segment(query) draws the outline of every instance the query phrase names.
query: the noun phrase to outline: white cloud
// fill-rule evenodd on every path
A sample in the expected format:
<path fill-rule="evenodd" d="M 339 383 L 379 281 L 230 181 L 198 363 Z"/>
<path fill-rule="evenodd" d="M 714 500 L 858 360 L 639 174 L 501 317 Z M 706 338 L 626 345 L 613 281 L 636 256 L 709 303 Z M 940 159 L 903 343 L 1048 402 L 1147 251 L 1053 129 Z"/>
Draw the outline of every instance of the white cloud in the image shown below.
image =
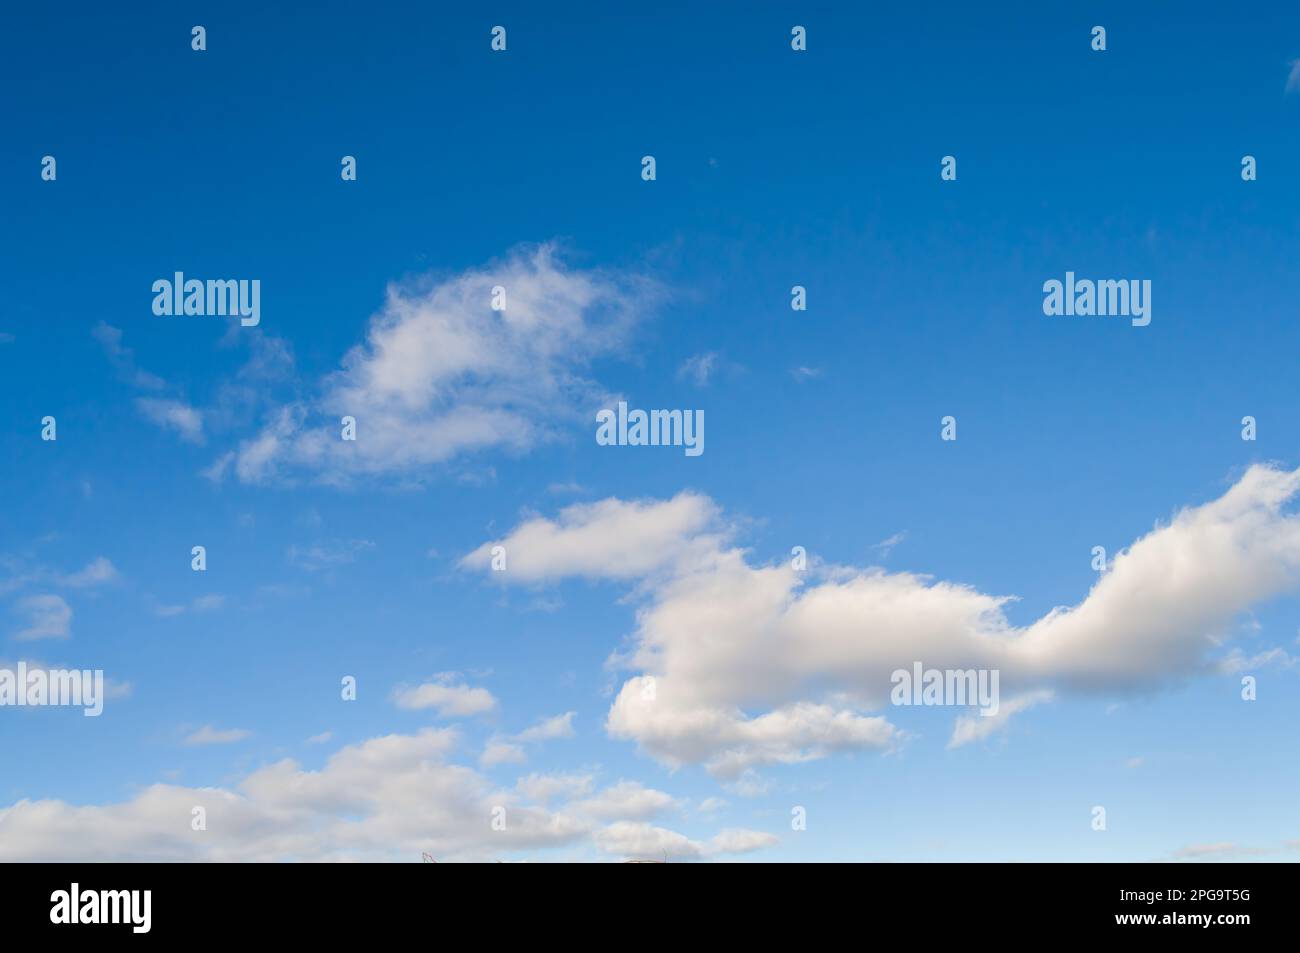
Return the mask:
<path fill-rule="evenodd" d="M 707 842 L 695 841 L 679 833 L 642 822 L 623 821 L 613 824 L 596 832 L 594 839 L 598 847 L 607 853 L 635 860 L 655 860 L 659 861 L 692 860 L 727 854 L 746 853 L 778 843 L 778 839 L 771 834 L 743 829 L 726 830 Z"/>
<path fill-rule="evenodd" d="M 530 518 L 499 542 L 508 552 L 506 580 L 529 583 L 575 576 L 633 583 L 641 600 L 631 649 L 612 663 L 639 672 L 623 683 L 607 716 L 608 732 L 632 740 L 665 764 L 704 763 L 721 779 L 742 779 L 762 764 L 798 762 L 838 751 L 888 749 L 898 742 L 899 730 L 875 712 L 886 709 L 892 672 L 920 662 L 932 669 L 998 669 L 1003 691 L 1018 699 L 1007 715 L 1047 697 L 1036 693 L 1137 692 L 1215 670 L 1211 654 L 1231 635 L 1233 618 L 1257 603 L 1300 587 L 1300 519 L 1285 509 L 1300 491 L 1300 472 L 1255 465 L 1217 500 L 1180 511 L 1115 557 L 1112 567 L 1077 605 L 1054 609 L 1026 627 L 1012 626 L 1003 612 L 1009 597 L 985 594 L 963 584 L 871 568 L 820 566 L 801 573 L 785 562 L 762 566 L 734 545 L 711 500 L 691 493 L 660 502 L 609 500 L 567 508 L 557 520 Z M 970 740 L 1005 722 L 1005 716 L 981 727 L 958 724 L 953 741 Z M 492 543 L 464 558 L 467 567 L 487 567 Z"/>
<path fill-rule="evenodd" d="M 521 451 L 557 436 L 557 427 L 585 421 L 605 394 L 583 375 L 591 360 L 620 350 L 637 318 L 658 293 L 651 283 L 622 275 L 567 268 L 552 245 L 518 249 L 504 260 L 434 283 L 390 287 L 383 307 L 369 322 L 365 340 L 346 354 L 339 369 L 322 382 L 311 420 L 305 402 L 279 407 L 261 432 L 215 464 L 209 474 L 220 478 L 231 466 L 240 481 L 261 482 L 286 472 L 305 472 L 327 482 L 343 482 L 362 474 L 404 474 L 491 446 Z M 345 414 L 357 419 L 357 440 L 339 440 L 339 418 Z M 491 305 L 495 286 L 506 289 L 506 309 L 496 312 Z"/>
<path fill-rule="evenodd" d="M 1050 701 L 1053 696 L 1052 691 L 1044 689 L 1001 701 L 996 712 L 988 715 L 979 713 L 959 715 L 948 744 L 948 749 L 956 748 L 975 741 L 985 740 L 994 734 L 1006 729 L 1012 716 L 1043 702 Z"/>
<path fill-rule="evenodd" d="M 702 387 L 707 385 L 718 364 L 718 357 L 716 353 L 709 352 L 695 355 L 687 359 L 678 370 L 678 377 L 690 378 L 696 385 Z"/>
<path fill-rule="evenodd" d="M 121 330 L 109 325 L 101 320 L 92 330 L 92 335 L 99 343 L 120 377 L 125 381 L 138 388 L 150 390 L 160 390 L 166 386 L 166 382 L 160 378 L 137 367 L 135 363 L 133 351 L 122 344 L 123 334 Z"/>
<path fill-rule="evenodd" d="M 872 548 L 880 553 L 882 558 L 887 558 L 894 548 L 905 540 L 907 535 L 906 532 L 899 532 L 876 544 Z"/>
<path fill-rule="evenodd" d="M 397 707 L 407 710 L 433 709 L 442 717 L 464 717 L 488 713 L 496 709 L 497 701 L 486 689 L 474 688 L 462 683 L 456 683 L 453 673 L 441 673 L 434 681 L 414 686 L 397 685 L 392 694 L 392 700 Z"/>
<path fill-rule="evenodd" d="M 516 783 L 516 790 L 527 799 L 542 803 L 547 803 L 557 798 L 569 799 L 588 795 L 593 789 L 594 779 L 591 774 L 572 774 L 554 773 L 548 774 L 534 773 L 519 779 Z"/>
<path fill-rule="evenodd" d="M 1286 92 L 1291 93 L 1291 92 L 1300 91 L 1300 59 L 1291 61 L 1290 69 L 1286 86 Z"/>
<path fill-rule="evenodd" d="M 562 510 L 556 522 L 538 517 L 521 524 L 505 539 L 484 544 L 461 560 L 462 568 L 478 569 L 491 566 L 493 546 L 502 545 L 506 550 L 507 580 L 531 582 L 576 575 L 596 578 L 637 579 L 685 559 L 694 551 L 705 556 L 714 550 L 717 541 L 702 533 L 717 522 L 717 508 L 708 498 L 685 491 L 668 501 L 624 501 L 613 499 L 572 505 Z"/>
<path fill-rule="evenodd" d="M 225 596 L 218 594 L 207 594 L 196 598 L 187 606 L 183 604 L 163 604 L 155 606 L 153 611 L 156 616 L 163 618 L 175 617 L 185 613 L 187 609 L 197 612 L 213 611 L 221 608 L 226 602 Z"/>
<path fill-rule="evenodd" d="M 517 763 L 524 763 L 528 758 L 522 746 L 504 741 L 493 739 L 486 744 L 479 760 L 480 765 L 484 767 L 492 767 L 504 764 Z"/>
<path fill-rule="evenodd" d="M 1262 668 L 1271 665 L 1276 665 L 1288 669 L 1296 668 L 1300 661 L 1281 648 L 1277 647 L 1248 656 L 1238 647 L 1234 647 L 1226 656 L 1217 663 L 1218 670 L 1226 674 L 1237 674 Z"/>
<path fill-rule="evenodd" d="M 706 857 L 765 845 L 761 834 L 727 832 L 701 844 L 656 827 L 648 836 L 621 821 L 607 827 L 569 803 L 551 809 L 530 804 L 528 796 L 498 788 L 477 772 L 446 760 L 459 741 L 455 731 L 427 729 L 413 735 L 388 735 L 341 748 L 316 772 L 287 759 L 257 769 L 230 787 L 193 788 L 156 783 L 121 804 L 79 806 L 52 800 L 22 800 L 0 811 L 0 862 L 55 861 L 290 861 L 415 860 L 425 851 L 438 860 L 485 860 L 511 853 L 590 844 L 619 855 L 658 842 L 687 845 L 670 851 L 675 856 Z M 206 809 L 207 830 L 196 834 L 189 824 L 195 805 Z M 493 830 L 492 821 L 497 806 L 506 810 L 505 830 Z M 585 797 L 588 785 L 570 786 L 571 792 Z"/>
<path fill-rule="evenodd" d="M 336 568 L 354 562 L 358 555 L 374 548 L 375 544 L 367 539 L 324 541 L 308 545 L 291 545 L 286 552 L 286 557 L 289 563 L 308 572 L 313 572 Z"/>
<path fill-rule="evenodd" d="M 572 723 L 576 713 L 572 711 L 545 719 L 515 736 L 515 741 L 527 743 L 569 738 L 574 737 L 574 731 Z"/>
<path fill-rule="evenodd" d="M 197 444 L 204 442 L 203 418 L 201 412 L 187 403 L 173 399 L 139 397 L 134 401 L 144 417 L 157 426 L 174 431 L 186 441 Z"/>
<path fill-rule="evenodd" d="M 485 767 L 509 763 L 521 763 L 527 760 L 525 745 L 574 737 L 573 721 L 576 712 L 566 713 L 546 718 L 513 736 L 495 736 L 488 741 L 480 758 L 480 764 Z"/>
<path fill-rule="evenodd" d="M 1219 842 L 1215 843 L 1190 845 L 1179 849 L 1172 854 L 1170 859 L 1179 860 L 1228 860 L 1242 857 L 1263 855 L 1271 852 L 1265 849 L 1241 846 L 1231 842 Z"/>
<path fill-rule="evenodd" d="M 18 603 L 18 609 L 27 616 L 26 626 L 14 634 L 14 639 L 21 641 L 29 641 L 45 639 L 67 639 L 70 635 L 70 626 L 73 614 L 72 609 L 62 597 L 51 594 L 40 594 L 23 598 Z"/>
<path fill-rule="evenodd" d="M 664 792 L 646 787 L 638 782 L 623 780 L 594 796 L 576 803 L 571 807 L 575 812 L 601 820 L 643 820 L 659 815 L 676 804 L 676 800 Z"/>
<path fill-rule="evenodd" d="M 75 588 L 83 588 L 108 583 L 116 580 L 120 576 L 110 560 L 102 556 L 94 559 L 81 570 L 75 573 L 58 577 L 62 584 Z"/>
<path fill-rule="evenodd" d="M 229 729 L 223 730 L 207 725 L 191 733 L 184 739 L 184 743 L 191 746 L 206 745 L 219 745 L 236 743 L 251 736 L 251 732 L 241 729 Z"/>

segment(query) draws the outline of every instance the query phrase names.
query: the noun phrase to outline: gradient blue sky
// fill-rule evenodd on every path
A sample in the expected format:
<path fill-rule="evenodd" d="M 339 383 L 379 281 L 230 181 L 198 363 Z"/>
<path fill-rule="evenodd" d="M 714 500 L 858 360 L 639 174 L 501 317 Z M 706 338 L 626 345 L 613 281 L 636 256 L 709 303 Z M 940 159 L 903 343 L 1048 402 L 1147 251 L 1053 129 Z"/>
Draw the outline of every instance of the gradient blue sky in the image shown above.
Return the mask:
<path fill-rule="evenodd" d="M 1258 669 L 1259 701 L 1242 703 L 1236 673 L 1152 679 L 1143 689 L 1071 693 L 1022 713 L 990 740 L 948 750 L 954 710 L 879 710 L 909 736 L 894 752 L 856 751 L 757 770 L 762 783 L 737 787 L 690 763 L 674 770 L 602 727 L 625 672 L 606 666 L 637 628 L 633 584 L 595 580 L 503 586 L 457 561 L 535 514 L 551 518 L 571 503 L 707 495 L 727 514 L 753 565 L 782 563 L 797 544 L 828 564 L 920 573 L 1005 597 L 1014 626 L 1083 600 L 1095 582 L 1090 548 L 1122 549 L 1180 510 L 1217 499 L 1254 463 L 1300 466 L 1300 406 L 1295 387 L 1300 93 L 1286 90 L 1300 47 L 1300 9 L 1200 3 L 865 7 L 819 3 L 670 5 L 624 14 L 604 4 L 499 4 L 482 12 L 409 4 L 322 4 L 305 13 L 287 4 L 14 7 L 0 33 L 0 251 L 7 294 L 0 318 L 0 492 L 0 657 L 100 669 L 132 688 L 96 720 L 72 711 L 0 711 L 0 810 L 24 799 L 97 806 L 129 802 L 150 784 L 235 789 L 248 773 L 287 757 L 314 771 L 346 744 L 456 724 L 454 761 L 505 790 L 529 772 L 594 776 L 593 790 L 628 779 L 677 799 L 647 822 L 703 843 L 729 827 L 776 835 L 752 860 L 1150 860 L 1213 844 L 1206 857 L 1289 859 L 1300 836 L 1296 588 L 1251 606 L 1224 632 L 1247 657 L 1280 647 L 1288 656 Z M 579 372 L 637 406 L 704 408 L 707 452 L 596 447 L 585 408 L 524 451 L 493 447 L 330 486 L 310 469 L 250 483 L 203 472 L 260 430 L 277 402 L 314 401 L 396 281 L 445 280 L 542 242 L 558 242 L 566 271 L 649 278 L 635 329 Z M 233 330 L 219 318 L 155 318 L 150 285 L 173 273 L 262 279 L 262 326 Z M 1065 274 L 1152 280 L 1152 323 L 1042 315 L 1042 282 Z M 494 713 L 452 720 L 394 706 L 390 690 L 444 672 L 494 695 Z M 476 765 L 485 742 L 572 710 L 574 737 L 530 746 L 525 764 Z M 23 598 L 57 593 L 74 611 L 68 638 L 20 643 Z M 202 442 L 185 442 L 139 413 L 140 396 L 179 400 L 205 414 Z M 587 835 L 550 848 L 466 851 L 466 856 L 607 857 Z M 109 584 L 74 587 L 65 578 L 101 556 L 117 569 Z M 273 379 L 239 374 L 270 347 L 293 358 Z M 185 745 L 202 725 L 251 733 L 232 744 Z M 353 551 L 349 561 L 314 569 L 293 554 Z M 692 357 L 713 355 L 706 382 L 681 370 Z M 338 700 L 341 675 L 359 678 L 359 701 Z M 38 439 L 43 415 L 58 417 L 58 443 Z M 491 53 L 488 31 L 506 25 L 509 51 Z M 958 442 L 938 440 L 944 414 L 958 417 Z M 808 311 L 790 311 L 791 285 L 808 287 Z M 358 182 L 338 178 L 343 154 L 358 157 Z M 792 25 L 808 27 L 808 52 L 790 51 Z M 189 571 L 194 544 L 207 546 L 209 571 Z M 1258 157 L 1259 181 L 1241 181 L 1242 155 Z M 958 157 L 958 181 L 939 181 L 944 154 Z M 808 830 L 790 831 L 791 805 L 808 808 Z M 190 50 L 191 25 L 207 27 L 208 51 Z M 1108 28 L 1107 52 L 1088 47 L 1093 24 Z M 1108 831 L 1090 829 L 1091 806 L 1107 806 Z M 44 154 L 58 158 L 58 181 L 40 181 Z M 640 180 L 643 154 L 657 157 L 658 181 Z M 1257 442 L 1239 439 L 1245 414 L 1259 419 Z M 102 322 L 132 355 L 108 353 Z M 166 382 L 154 392 L 138 387 L 137 371 Z M 240 381 L 257 399 L 230 403 Z"/>

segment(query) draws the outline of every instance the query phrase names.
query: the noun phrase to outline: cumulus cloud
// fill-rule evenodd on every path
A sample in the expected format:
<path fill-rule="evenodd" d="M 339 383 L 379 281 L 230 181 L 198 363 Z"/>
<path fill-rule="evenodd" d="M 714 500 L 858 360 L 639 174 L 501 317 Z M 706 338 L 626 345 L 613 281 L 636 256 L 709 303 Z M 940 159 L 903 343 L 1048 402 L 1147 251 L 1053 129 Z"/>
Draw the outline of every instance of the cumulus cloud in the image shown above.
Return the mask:
<path fill-rule="evenodd" d="M 677 832 L 642 822 L 622 821 L 595 832 L 595 842 L 602 851 L 633 860 L 694 860 L 719 855 L 745 853 L 775 844 L 779 841 L 774 835 L 745 829 L 734 829 L 723 832 L 706 842 L 693 840 Z"/>
<path fill-rule="evenodd" d="M 229 787 L 194 788 L 156 783 L 120 804 L 78 806 L 55 800 L 22 800 L 0 811 L 0 862 L 25 861 L 320 861 L 415 860 L 424 852 L 440 860 L 486 860 L 510 853 L 594 844 L 607 853 L 626 854 L 639 849 L 629 820 L 605 825 L 588 810 L 566 802 L 552 808 L 535 804 L 536 784 L 526 793 L 498 788 L 480 774 L 447 760 L 459 741 L 454 729 L 426 729 L 416 734 L 378 737 L 339 749 L 315 772 L 288 758 L 259 768 Z M 701 844 L 656 828 L 653 837 L 694 846 L 673 856 L 703 857 L 766 845 L 764 835 L 727 832 Z M 205 809 L 208 829 L 197 833 L 190 828 L 195 806 Z M 568 787 L 568 794 L 589 795 L 590 786 Z M 499 810 L 504 810 L 504 829 L 492 827 Z"/>
<path fill-rule="evenodd" d="M 219 478 L 231 469 L 242 482 L 262 482 L 284 473 L 303 472 L 327 482 L 345 482 L 354 476 L 407 473 L 491 446 L 520 452 L 557 436 L 559 427 L 585 420 L 606 394 L 584 374 L 592 360 L 618 351 L 657 291 L 649 282 L 626 275 L 568 268 L 552 244 L 518 249 L 503 260 L 439 281 L 390 286 L 383 307 L 371 319 L 363 341 L 346 354 L 339 369 L 320 383 L 318 399 L 278 407 L 260 432 L 216 462 L 209 475 Z M 357 440 L 339 440 L 339 418 L 356 417 Z M 505 289 L 505 309 L 493 310 L 494 287 Z"/>
<path fill-rule="evenodd" d="M 504 546 L 510 581 L 535 582 L 573 576 L 628 580 L 637 579 L 683 561 L 693 552 L 703 556 L 716 549 L 717 539 L 704 532 L 718 521 L 718 507 L 705 496 L 684 492 L 667 501 L 623 501 L 614 499 L 568 506 L 555 521 L 539 517 L 524 522 L 504 539 L 485 544 L 461 559 L 462 568 L 481 569 L 491 566 L 493 546 Z"/>
<path fill-rule="evenodd" d="M 641 820 L 656 816 L 674 806 L 677 800 L 664 792 L 646 787 L 637 781 L 621 781 L 597 795 L 574 804 L 572 809 L 577 813 L 603 820 L 621 819 Z"/>
<path fill-rule="evenodd" d="M 440 673 L 433 681 L 415 686 L 398 685 L 393 691 L 392 700 L 397 707 L 407 710 L 434 709 L 441 717 L 464 717 L 489 713 L 496 709 L 497 701 L 492 694 L 485 689 L 472 687 L 457 681 L 454 673 Z"/>
<path fill-rule="evenodd" d="M 485 746 L 479 760 L 480 765 L 484 767 L 492 767 L 505 764 L 522 763 L 528 759 L 524 748 L 520 745 L 498 739 L 491 739 Z"/>
<path fill-rule="evenodd" d="M 689 493 L 664 501 L 609 500 L 567 508 L 556 519 L 530 518 L 501 540 L 485 544 L 462 560 L 466 568 L 486 567 L 492 545 L 505 545 L 509 561 L 503 579 L 531 584 L 573 576 L 633 583 L 640 600 L 630 651 L 615 655 L 611 664 L 638 672 L 623 683 L 606 718 L 608 732 L 632 740 L 665 764 L 703 763 L 721 779 L 746 778 L 759 765 L 804 761 L 838 751 L 891 749 L 900 739 L 900 731 L 880 714 L 888 702 L 891 673 L 919 662 L 937 669 L 996 669 L 1014 701 L 1001 717 L 957 724 L 953 745 L 987 736 L 1014 714 L 1057 693 L 1133 693 L 1215 670 L 1214 653 L 1230 635 L 1232 619 L 1253 605 L 1300 586 L 1300 519 L 1287 509 L 1300 490 L 1300 472 L 1255 465 L 1219 498 L 1181 511 L 1134 542 L 1076 605 L 1055 608 L 1028 626 L 1012 626 L 1003 610 L 1012 597 L 982 593 L 968 585 L 871 567 L 817 566 L 801 573 L 788 563 L 758 564 L 731 540 L 732 532 L 709 499 Z"/>

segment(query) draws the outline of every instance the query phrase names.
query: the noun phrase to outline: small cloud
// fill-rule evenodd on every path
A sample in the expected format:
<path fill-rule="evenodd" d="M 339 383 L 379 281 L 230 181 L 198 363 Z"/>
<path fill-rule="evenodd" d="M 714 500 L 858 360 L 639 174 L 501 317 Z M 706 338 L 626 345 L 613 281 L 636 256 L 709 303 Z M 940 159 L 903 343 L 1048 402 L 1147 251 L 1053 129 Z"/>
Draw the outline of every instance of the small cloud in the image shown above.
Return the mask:
<path fill-rule="evenodd" d="M 985 740 L 997 732 L 1006 728 L 1014 715 L 1053 698 L 1053 692 L 1049 690 L 1039 690 L 1002 701 L 995 713 L 990 715 L 979 714 L 973 715 L 964 715 L 958 718 L 947 747 L 953 749 L 978 740 Z"/>
<path fill-rule="evenodd" d="M 1300 59 L 1296 59 L 1291 62 L 1290 69 L 1286 86 L 1286 92 L 1289 93 L 1300 91 Z"/>
<path fill-rule="evenodd" d="M 1235 858 L 1267 854 L 1269 851 L 1259 848 L 1243 847 L 1231 842 L 1219 842 L 1210 844 L 1190 845 L 1175 851 L 1169 856 L 1175 860 L 1225 860 Z"/>
<path fill-rule="evenodd" d="M 337 540 L 305 546 L 290 546 L 285 554 L 290 563 L 306 571 L 311 572 L 334 568 L 352 563 L 360 553 L 374 548 L 374 543 L 367 540 L 356 540 L 344 541 Z"/>
<path fill-rule="evenodd" d="M 798 382 L 803 382 L 814 379 L 820 376 L 823 371 L 819 368 L 814 368 L 803 366 L 799 366 L 791 369 L 791 376 Z"/>
<path fill-rule="evenodd" d="M 118 572 L 112 563 L 106 558 L 101 556 L 93 560 L 81 570 L 72 574 L 59 577 L 59 581 L 64 585 L 76 588 L 82 588 L 111 582 L 118 578 Z"/>
<path fill-rule="evenodd" d="M 1145 758 L 1140 756 L 1128 759 L 1125 763 L 1126 767 L 1133 769 L 1141 767 L 1145 762 Z"/>
<path fill-rule="evenodd" d="M 251 736 L 251 732 L 243 729 L 218 730 L 209 725 L 201 728 L 185 738 L 184 743 L 191 746 L 235 743 Z"/>
<path fill-rule="evenodd" d="M 1217 670 L 1225 674 L 1237 674 L 1247 671 L 1260 669 L 1270 665 L 1277 665 L 1286 669 L 1295 669 L 1300 660 L 1290 655 L 1283 648 L 1278 647 L 1247 657 L 1239 648 L 1235 648 L 1225 657 L 1217 663 Z"/>
<path fill-rule="evenodd" d="M 185 441 L 201 445 L 204 441 L 202 414 L 195 408 L 179 400 L 143 397 L 135 399 L 136 406 L 149 421 L 162 428 L 174 430 Z"/>
<path fill-rule="evenodd" d="M 712 352 L 695 355 L 689 358 L 682 364 L 677 373 L 678 378 L 689 378 L 698 386 L 707 386 L 711 376 L 717 368 L 718 362 L 718 355 Z"/>
<path fill-rule="evenodd" d="M 576 713 L 571 711 L 566 713 L 548 718 L 516 735 L 514 740 L 524 743 L 529 743 L 574 737 L 572 722 Z"/>
<path fill-rule="evenodd" d="M 455 673 L 439 673 L 434 681 L 416 686 L 399 685 L 393 690 L 392 699 L 396 706 L 405 710 L 435 709 L 441 717 L 462 717 L 488 713 L 496 709 L 497 701 L 486 689 L 472 687 L 455 681 Z"/>
<path fill-rule="evenodd" d="M 305 743 L 312 745 L 322 744 L 326 743 L 332 739 L 332 732 L 326 731 L 310 737 L 306 739 Z"/>
<path fill-rule="evenodd" d="M 162 618 L 169 618 L 181 615 L 187 611 L 203 612 L 219 609 L 225 604 L 225 596 L 218 594 L 208 594 L 195 599 L 187 606 L 182 604 L 178 605 L 159 605 L 154 610 L 155 615 Z"/>
<path fill-rule="evenodd" d="M 579 483 L 571 481 L 569 482 L 560 482 L 552 483 L 547 487 L 547 492 L 555 495 L 572 494 L 576 494 L 585 492 L 585 488 Z"/>
<path fill-rule="evenodd" d="M 135 365 L 133 351 L 122 344 L 122 331 L 105 323 L 101 320 L 92 331 L 92 335 L 101 345 L 120 377 L 138 388 L 150 390 L 160 390 L 166 386 L 166 382 L 157 376 L 140 369 Z"/>
<path fill-rule="evenodd" d="M 906 539 L 906 532 L 900 532 L 893 535 L 887 539 L 875 544 L 872 548 L 879 552 L 882 558 L 887 558 L 894 547 L 898 545 Z"/>
<path fill-rule="evenodd" d="M 71 608 L 61 596 L 49 594 L 42 594 L 27 597 L 19 601 L 17 609 L 27 615 L 27 626 L 14 635 L 15 640 L 30 641 L 45 639 L 67 639 L 70 634 L 70 624 L 73 614 Z"/>

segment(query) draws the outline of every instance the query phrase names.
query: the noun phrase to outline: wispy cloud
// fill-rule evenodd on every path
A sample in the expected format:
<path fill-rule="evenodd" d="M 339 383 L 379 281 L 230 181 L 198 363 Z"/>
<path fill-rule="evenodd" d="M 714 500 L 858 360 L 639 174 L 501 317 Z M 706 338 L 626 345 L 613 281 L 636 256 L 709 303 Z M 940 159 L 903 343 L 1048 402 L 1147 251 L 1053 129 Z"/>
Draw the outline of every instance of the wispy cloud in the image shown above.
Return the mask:
<path fill-rule="evenodd" d="M 707 386 L 713 373 L 717 370 L 719 357 L 714 351 L 695 355 L 687 359 L 680 367 L 678 371 L 678 378 L 687 378 L 700 387 Z"/>
<path fill-rule="evenodd" d="M 282 404 L 268 415 L 260 431 L 217 460 L 206 474 L 217 481 L 232 473 L 242 482 L 256 483 L 299 472 L 325 483 L 343 483 L 362 475 L 408 475 L 466 454 L 492 447 L 521 451 L 557 437 L 559 426 L 576 424 L 607 395 L 584 375 L 592 359 L 618 352 L 626 343 L 631 330 L 660 294 L 654 282 L 629 274 L 567 268 L 553 244 L 519 248 L 505 259 L 437 282 L 426 281 L 391 286 L 381 310 L 370 321 L 365 341 L 347 352 L 339 369 L 321 382 L 319 399 Z M 357 440 L 342 441 L 338 422 L 345 415 L 357 419 Z M 493 288 L 505 288 L 505 310 L 492 310 Z"/>
<path fill-rule="evenodd" d="M 62 597 L 52 594 L 41 594 L 26 597 L 19 601 L 18 610 L 27 616 L 26 626 L 13 635 L 15 639 L 21 641 L 30 641 L 48 639 L 67 639 L 70 635 L 70 627 L 73 614 L 72 609 Z"/>
<path fill-rule="evenodd" d="M 184 743 L 191 746 L 232 744 L 246 739 L 251 736 L 251 732 L 243 729 L 217 729 L 209 724 L 191 733 L 184 739 Z"/>

